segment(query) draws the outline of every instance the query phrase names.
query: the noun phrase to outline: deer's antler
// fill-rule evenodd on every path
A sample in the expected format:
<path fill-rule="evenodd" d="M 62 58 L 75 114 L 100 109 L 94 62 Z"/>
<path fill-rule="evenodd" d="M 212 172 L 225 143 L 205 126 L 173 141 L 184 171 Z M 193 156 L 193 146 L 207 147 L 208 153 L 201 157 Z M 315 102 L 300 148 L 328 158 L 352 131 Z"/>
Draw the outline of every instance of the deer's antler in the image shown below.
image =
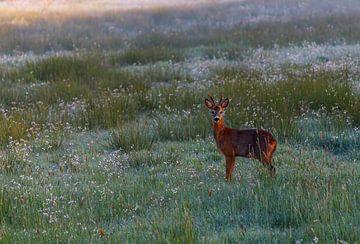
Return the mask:
<path fill-rule="evenodd" d="M 221 105 L 223 101 L 224 96 L 223 95 L 222 93 L 221 96 L 221 97 L 218 104 Z"/>
<path fill-rule="evenodd" d="M 208 95 L 209 97 L 214 106 L 216 106 L 216 104 L 213 98 L 209 93 Z"/>

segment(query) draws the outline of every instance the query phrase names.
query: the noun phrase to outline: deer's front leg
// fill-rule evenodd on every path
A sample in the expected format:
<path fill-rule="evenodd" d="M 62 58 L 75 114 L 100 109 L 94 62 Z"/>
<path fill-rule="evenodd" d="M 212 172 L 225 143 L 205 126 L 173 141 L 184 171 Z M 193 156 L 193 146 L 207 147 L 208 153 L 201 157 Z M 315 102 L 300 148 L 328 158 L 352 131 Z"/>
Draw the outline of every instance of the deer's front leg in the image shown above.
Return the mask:
<path fill-rule="evenodd" d="M 226 179 L 227 181 L 231 181 L 232 176 L 234 167 L 235 159 L 235 157 L 229 157 L 227 156 L 225 157 L 226 161 Z"/>

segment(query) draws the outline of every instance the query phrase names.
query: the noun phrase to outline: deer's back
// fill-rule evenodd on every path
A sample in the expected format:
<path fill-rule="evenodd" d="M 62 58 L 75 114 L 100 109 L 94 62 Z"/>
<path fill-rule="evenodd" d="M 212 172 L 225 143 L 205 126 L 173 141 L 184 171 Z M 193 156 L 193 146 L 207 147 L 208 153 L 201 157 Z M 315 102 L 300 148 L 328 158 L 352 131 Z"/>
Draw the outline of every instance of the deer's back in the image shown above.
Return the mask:
<path fill-rule="evenodd" d="M 223 134 L 219 139 L 218 146 L 222 152 L 226 155 L 231 156 L 256 157 L 259 155 L 261 150 L 263 152 L 267 150 L 269 144 L 274 143 L 276 144 L 276 141 L 270 132 L 262 129 L 254 129 L 256 128 L 248 129 L 241 129 L 225 128 Z"/>

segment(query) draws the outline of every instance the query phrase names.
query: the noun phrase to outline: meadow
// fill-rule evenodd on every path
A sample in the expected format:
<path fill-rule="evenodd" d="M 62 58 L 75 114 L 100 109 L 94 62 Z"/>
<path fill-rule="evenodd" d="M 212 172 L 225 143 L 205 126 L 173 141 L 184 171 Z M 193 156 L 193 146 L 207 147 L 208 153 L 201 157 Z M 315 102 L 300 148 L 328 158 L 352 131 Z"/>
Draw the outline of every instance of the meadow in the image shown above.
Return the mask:
<path fill-rule="evenodd" d="M 0 9 L 0 243 L 108 243 L 360 243 L 360 42 L 360 5 L 355 1 L 310 1 L 299 4 L 294 0 L 258 0 L 188 5 L 174 8 L 168 6 L 144 9 L 89 11 L 67 13 Z M 276 177 L 271 177 L 260 162 L 237 157 L 232 183 L 225 180 L 225 161 L 215 144 L 212 134 L 210 114 L 203 102 L 209 93 L 218 98 L 223 94 L 231 99 L 225 117 L 228 127 L 246 128 L 261 127 L 272 132 L 279 142 L 273 161 L 277 171 Z"/>

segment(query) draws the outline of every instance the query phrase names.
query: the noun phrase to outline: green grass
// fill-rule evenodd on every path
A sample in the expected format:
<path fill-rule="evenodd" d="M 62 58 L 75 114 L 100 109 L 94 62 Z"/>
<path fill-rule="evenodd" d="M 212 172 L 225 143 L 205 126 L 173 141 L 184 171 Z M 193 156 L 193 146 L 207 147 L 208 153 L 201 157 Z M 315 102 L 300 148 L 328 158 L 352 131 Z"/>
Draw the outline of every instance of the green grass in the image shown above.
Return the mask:
<path fill-rule="evenodd" d="M 141 125 L 138 123 L 136 124 L 130 124 L 124 125 L 117 130 L 112 131 L 111 136 L 109 143 L 112 148 L 124 151 L 126 152 L 131 151 L 137 151 L 146 149 L 150 150 L 154 141 L 155 141 L 155 136 L 151 125 Z"/>
<path fill-rule="evenodd" d="M 184 140 L 186 141 L 191 140 L 197 138 L 204 138 L 208 136 L 210 132 L 210 123 L 208 123 L 208 117 L 201 111 L 195 111 L 190 112 L 176 113 L 175 115 L 167 116 L 163 115 L 159 115 L 156 121 L 158 134 L 158 138 L 161 140 L 171 140 L 180 141 Z"/>
<path fill-rule="evenodd" d="M 171 61 L 178 62 L 184 60 L 184 55 L 182 50 L 164 48 L 162 47 L 149 47 L 151 48 L 139 49 L 130 49 L 123 53 L 119 54 L 110 54 L 110 63 L 113 65 L 121 65 L 119 66 L 125 65 L 144 64 L 153 63 L 159 61 Z"/>
<path fill-rule="evenodd" d="M 76 79 L 77 74 L 70 71 L 64 73 L 70 77 L 68 82 L 56 81 L 48 86 L 41 86 L 26 94 L 26 99 L 17 101 L 23 103 L 31 100 L 32 95 L 38 97 L 32 101 L 40 102 L 37 108 L 29 107 L 30 113 L 12 113 L 10 117 L 2 119 L 2 142 L 6 142 L 8 137 L 12 136 L 16 139 L 23 138 L 31 124 L 24 121 L 34 121 L 40 124 L 47 120 L 48 109 L 55 111 L 49 121 L 67 122 L 77 126 L 92 128 L 111 128 L 116 126 L 120 123 L 133 120 L 141 114 L 165 114 L 157 118 L 160 128 L 159 138 L 166 139 L 190 139 L 199 136 L 203 139 L 209 132 L 208 123 L 201 123 L 207 120 L 204 109 L 199 110 L 198 106 L 202 107 L 202 101 L 206 96 L 206 91 L 186 90 L 180 90 L 176 88 L 176 83 L 171 83 L 167 86 L 160 88 L 153 85 L 156 81 L 169 80 L 179 80 L 176 82 L 190 82 L 178 70 L 172 70 L 166 66 L 154 66 L 149 69 L 143 68 L 142 72 L 130 71 L 123 71 L 112 81 L 103 76 L 99 75 L 90 81 L 85 78 Z M 228 110 L 227 121 L 229 125 L 240 127 L 249 126 L 271 128 L 279 139 L 290 139 L 296 137 L 299 132 L 294 122 L 305 113 L 312 111 L 321 111 L 330 115 L 341 111 L 349 118 L 350 125 L 358 126 L 360 122 L 360 100 L 359 95 L 355 93 L 347 77 L 347 69 L 337 72 L 321 70 L 315 71 L 307 67 L 284 67 L 283 73 L 285 78 L 275 83 L 269 83 L 262 80 L 260 72 L 239 67 L 227 67 L 214 70 L 212 77 L 217 80 L 224 80 L 223 84 L 210 89 L 210 93 L 215 94 L 225 93 L 231 100 L 231 105 Z M 60 110 L 55 105 L 60 102 L 65 104 L 71 102 L 75 104 L 66 109 Z M 104 74 L 112 74 L 116 71 L 104 67 L 97 73 Z M 299 70 L 305 74 L 301 76 L 292 75 Z M 36 117 L 32 118 L 32 111 L 37 111 Z M 48 61 L 40 61 L 40 68 Z M 69 58 L 65 57 L 61 61 L 66 63 Z M 19 89 L 19 99 L 24 92 Z M 185 113 L 178 113 L 184 109 Z M 124 77 L 120 74 L 129 74 Z"/>
<path fill-rule="evenodd" d="M 134 165 L 134 157 L 120 160 L 120 170 L 111 166 L 118 161 L 100 161 L 96 156 L 99 152 L 88 147 L 84 149 L 78 148 L 86 138 L 80 135 L 74 135 L 78 143 L 73 149 L 79 155 L 88 155 L 95 158 L 88 160 L 83 167 L 71 174 L 62 174 L 60 170 L 53 169 L 51 174 L 40 173 L 37 178 L 17 179 L 21 186 L 17 191 L 9 186 L 2 188 L 1 195 L 2 220 L 6 227 L 3 237 L 3 241 L 24 240 L 30 231 L 32 241 L 69 240 L 118 240 L 139 242 L 144 241 L 200 241 L 204 238 L 211 242 L 236 240 L 249 241 L 267 240 L 272 242 L 304 240 L 309 241 L 316 237 L 325 242 L 337 239 L 350 242 L 358 240 L 359 233 L 356 227 L 359 218 L 358 193 L 359 186 L 358 165 L 347 161 L 339 162 L 324 151 L 282 145 L 276 155 L 275 162 L 279 172 L 276 179 L 270 178 L 259 162 L 239 158 L 234 182 L 229 184 L 224 181 L 225 166 L 215 149 L 211 138 L 189 142 L 176 142 L 154 143 L 153 153 L 158 153 L 157 160 L 152 163 L 150 158 L 139 152 L 141 156 Z M 100 237 L 99 228 L 105 229 L 105 237 Z M 49 185 L 45 188 L 38 185 L 38 180 Z M 52 184 L 55 188 L 54 194 L 47 190 Z M 176 155 L 176 160 L 171 161 L 167 155 Z M 18 231 L 17 226 L 21 226 L 26 232 Z M 331 225 L 335 228 L 324 228 Z"/>
<path fill-rule="evenodd" d="M 49 50 L 75 50 L 67 53 L 0 65 L 0 243 L 38 242 L 43 243 L 67 242 L 176 243 L 328 243 L 339 242 L 356 243 L 360 238 L 360 177 L 359 173 L 360 143 L 360 96 L 356 86 L 360 76 L 355 65 L 359 58 L 349 55 L 345 61 L 341 58 L 334 62 L 326 58 L 309 63 L 296 65 L 274 60 L 274 64 L 251 63 L 259 59 L 258 47 L 271 49 L 275 45 L 290 47 L 305 41 L 319 43 L 358 43 L 358 14 L 331 14 L 271 22 L 259 22 L 211 28 L 208 20 L 228 19 L 223 12 L 209 8 L 181 10 L 159 9 L 103 16 L 49 17 L 48 23 L 39 16 L 23 16 L 32 23 L 27 27 L 11 25 L 6 16 L 0 17 L 0 52 L 15 54 L 19 51 L 33 50 L 36 54 Z M 262 127 L 273 133 L 279 144 L 273 160 L 278 175 L 274 179 L 258 161 L 238 157 L 232 182 L 225 182 L 225 162 L 212 137 L 211 116 L 203 102 L 209 93 L 218 98 L 222 93 L 231 100 L 225 116 L 227 126 L 239 128 Z M 177 20 L 184 24 L 184 18 L 187 25 L 177 29 Z"/>
<path fill-rule="evenodd" d="M 343 111 L 353 125 L 358 126 L 360 122 L 359 118 L 360 98 L 346 78 L 343 74 L 347 70 L 338 72 L 326 71 L 314 71 L 305 67 L 303 69 L 304 75 L 300 77 L 292 76 L 286 68 L 283 73 L 286 78 L 274 83 L 270 83 L 263 81 L 259 72 L 239 68 L 226 68 L 216 71 L 215 78 L 228 81 L 218 90 L 232 99 L 228 117 L 231 122 L 235 121 L 249 124 L 255 126 L 271 127 L 275 129 L 280 137 L 293 137 L 296 133 L 293 122 L 305 112 L 310 111 L 322 111 L 328 114 L 335 114 L 339 111 Z M 297 68 L 293 68 L 292 72 L 296 72 Z"/>

